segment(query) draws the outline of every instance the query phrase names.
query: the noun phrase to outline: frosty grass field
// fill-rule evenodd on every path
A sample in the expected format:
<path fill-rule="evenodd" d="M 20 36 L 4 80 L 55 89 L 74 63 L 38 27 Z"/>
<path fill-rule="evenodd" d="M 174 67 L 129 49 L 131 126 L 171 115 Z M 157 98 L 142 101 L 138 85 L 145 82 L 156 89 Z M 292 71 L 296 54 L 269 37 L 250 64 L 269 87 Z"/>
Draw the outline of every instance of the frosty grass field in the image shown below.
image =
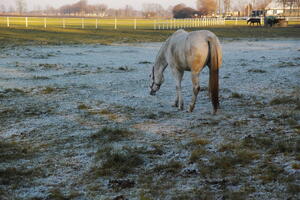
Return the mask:
<path fill-rule="evenodd" d="M 223 65 L 220 71 L 220 101 L 221 109 L 217 115 L 211 114 L 212 107 L 207 95 L 208 69 L 201 72 L 201 90 L 194 113 L 179 111 L 171 106 L 175 97 L 175 86 L 169 69 L 165 73 L 166 81 L 156 96 L 149 96 L 149 74 L 156 55 L 162 43 L 140 43 L 107 45 L 93 44 L 53 45 L 22 45 L 1 47 L 0 53 L 0 199 L 113 199 L 121 194 L 129 200 L 168 199 L 295 199 L 299 196 L 300 142 L 300 39 L 227 39 L 221 38 L 224 56 Z M 183 92 L 186 110 L 192 93 L 190 75 L 187 71 L 183 83 Z"/>

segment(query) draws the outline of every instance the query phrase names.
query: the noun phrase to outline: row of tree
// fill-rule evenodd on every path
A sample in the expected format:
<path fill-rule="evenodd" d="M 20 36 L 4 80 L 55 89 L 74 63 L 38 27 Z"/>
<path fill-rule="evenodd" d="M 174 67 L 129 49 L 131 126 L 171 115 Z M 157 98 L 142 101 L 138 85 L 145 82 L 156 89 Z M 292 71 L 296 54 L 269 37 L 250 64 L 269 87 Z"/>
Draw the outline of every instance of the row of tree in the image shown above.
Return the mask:
<path fill-rule="evenodd" d="M 197 10 L 189 7 L 187 7 L 183 4 L 179 4 L 174 7 L 172 11 L 174 18 L 187 18 L 203 16 L 225 16 L 232 15 L 249 16 L 252 14 L 252 10 L 265 10 L 268 5 L 272 2 L 277 2 L 282 5 L 283 11 L 283 15 L 289 14 L 293 14 L 299 16 L 300 8 L 300 0 L 240 0 L 233 5 L 231 0 L 197 0 Z"/>
<path fill-rule="evenodd" d="M 227 15 L 234 11 L 242 13 L 241 15 L 248 15 L 253 10 L 264 10 L 268 4 L 273 1 L 278 2 L 284 7 L 284 13 L 296 8 L 299 13 L 300 4 L 300 0 L 240 0 L 234 4 L 233 5 L 233 0 L 196 0 L 196 9 L 188 7 L 184 4 L 179 4 L 173 7 L 165 9 L 158 3 L 152 3 L 144 4 L 142 11 L 135 10 L 132 6 L 128 5 L 120 9 L 113 9 L 104 4 L 98 4 L 90 5 L 87 0 L 80 0 L 73 4 L 61 6 L 60 8 L 56 9 L 48 5 L 45 9 L 38 8 L 26 13 L 35 14 L 58 15 L 65 15 L 76 16 L 89 15 L 103 17 L 146 17 L 144 18 L 161 17 L 188 18 L 206 16 Z M 0 13 L 8 12 L 10 13 L 21 14 L 26 12 L 27 5 L 25 0 L 15 0 L 15 8 L 10 7 L 6 10 L 5 6 L 0 4 Z"/>
<path fill-rule="evenodd" d="M 40 7 L 28 12 L 26 2 L 25 0 L 15 0 L 15 7 L 10 6 L 7 10 L 4 5 L 0 3 L 0 13 L 22 14 L 26 13 L 27 14 L 36 14 L 57 15 L 61 15 L 80 16 L 84 15 L 104 17 L 164 17 L 172 17 L 172 7 L 165 9 L 158 3 L 148 3 L 143 5 L 143 9 L 141 11 L 133 9 L 133 7 L 129 5 L 125 5 L 123 8 L 117 9 L 108 8 L 107 4 L 98 4 L 90 5 L 87 0 L 80 0 L 74 4 L 64 5 L 56 9 L 48 5 L 45 9 L 41 9 Z"/>

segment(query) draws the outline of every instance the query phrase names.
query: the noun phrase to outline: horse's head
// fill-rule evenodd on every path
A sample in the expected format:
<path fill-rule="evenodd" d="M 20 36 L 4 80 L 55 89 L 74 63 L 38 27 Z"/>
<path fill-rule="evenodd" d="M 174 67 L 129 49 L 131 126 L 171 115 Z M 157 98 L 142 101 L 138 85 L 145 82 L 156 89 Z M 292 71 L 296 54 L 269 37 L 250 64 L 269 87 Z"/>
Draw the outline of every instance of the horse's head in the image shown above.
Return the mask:
<path fill-rule="evenodd" d="M 165 65 L 165 67 L 161 67 L 157 66 L 154 65 L 152 69 L 152 71 L 150 75 L 151 82 L 150 87 L 150 95 L 155 95 L 158 90 L 159 90 L 161 85 L 164 81 L 164 79 L 163 72 L 166 67 Z"/>

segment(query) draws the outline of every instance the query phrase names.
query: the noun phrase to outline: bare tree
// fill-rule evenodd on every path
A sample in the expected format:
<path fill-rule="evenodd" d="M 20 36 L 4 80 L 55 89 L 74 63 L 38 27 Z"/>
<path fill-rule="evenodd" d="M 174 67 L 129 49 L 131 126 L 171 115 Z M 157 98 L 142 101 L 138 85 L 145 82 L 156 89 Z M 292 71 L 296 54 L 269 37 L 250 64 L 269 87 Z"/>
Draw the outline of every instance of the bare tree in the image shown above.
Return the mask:
<path fill-rule="evenodd" d="M 10 13 L 14 13 L 16 11 L 14 7 L 13 6 L 9 6 L 8 12 Z"/>
<path fill-rule="evenodd" d="M 21 14 L 26 11 L 26 5 L 27 7 L 25 0 L 15 0 L 16 6 L 16 8 L 19 13 L 20 14 Z"/>
<path fill-rule="evenodd" d="M 124 9 L 124 16 L 129 17 L 127 16 L 132 16 L 134 10 L 132 6 L 128 5 L 126 5 Z"/>
<path fill-rule="evenodd" d="M 160 17 L 164 16 L 164 13 L 165 11 L 161 5 L 156 3 L 146 3 L 148 4 L 143 4 L 143 10 L 144 16 L 148 18 L 151 17 L 155 17 L 160 16 Z"/>
<path fill-rule="evenodd" d="M 87 0 L 82 0 L 70 5 L 66 5 L 59 7 L 60 13 L 70 15 L 78 15 L 91 14 L 98 15 L 102 17 L 104 17 L 106 14 L 107 8 L 108 10 L 107 5 L 103 4 L 89 5 L 87 4 Z"/>
<path fill-rule="evenodd" d="M 5 5 L 1 4 L 0 8 L 0 12 L 5 13 L 6 11 Z"/>
<path fill-rule="evenodd" d="M 297 5 L 297 1 L 295 0 L 277 0 L 278 2 L 282 4 L 283 8 L 283 12 L 285 16 L 286 12 L 286 8 L 289 8 L 289 12 L 291 15 L 292 11 L 293 8 L 295 4 L 296 5 Z"/>
<path fill-rule="evenodd" d="M 104 17 L 106 14 L 108 8 L 106 4 L 96 4 L 95 6 L 95 10 L 97 14 L 98 15 L 102 17 Z"/>
<path fill-rule="evenodd" d="M 193 18 L 197 16 L 198 17 L 199 15 L 199 18 L 202 14 L 201 12 L 189 7 L 185 7 L 187 6 L 184 4 L 179 4 L 175 6 L 174 7 L 172 11 L 174 19 L 175 18 Z"/>
<path fill-rule="evenodd" d="M 224 0 L 224 9 L 226 14 L 230 12 L 231 5 L 231 1 L 229 0 Z"/>
<path fill-rule="evenodd" d="M 79 0 L 78 2 L 72 5 L 72 6 L 74 13 L 81 14 L 81 15 L 85 13 L 87 9 L 88 5 L 87 4 L 87 0 Z"/>
<path fill-rule="evenodd" d="M 300 0 L 296 0 L 297 14 L 297 16 L 300 16 Z"/>
<path fill-rule="evenodd" d="M 289 8 L 290 14 L 290 16 L 293 12 L 293 8 L 297 5 L 297 0 L 288 0 L 288 4 L 287 2 Z"/>
<path fill-rule="evenodd" d="M 55 14 L 59 11 L 57 10 L 53 7 L 49 5 L 47 5 L 45 11 L 43 11 L 47 14 Z"/>
<path fill-rule="evenodd" d="M 217 4 L 216 0 L 197 0 L 197 6 L 198 10 L 205 14 L 211 14 L 215 13 L 217 8 Z"/>
<path fill-rule="evenodd" d="M 74 13 L 74 11 L 72 5 L 65 5 L 59 8 L 60 12 L 60 13 L 64 14 L 68 14 L 69 15 L 73 13 Z M 49 10 L 48 8 L 47 10 Z"/>
<path fill-rule="evenodd" d="M 265 8 L 273 1 L 271 0 L 261 0 L 257 2 L 256 1 L 255 9 L 261 10 L 265 10 Z"/>

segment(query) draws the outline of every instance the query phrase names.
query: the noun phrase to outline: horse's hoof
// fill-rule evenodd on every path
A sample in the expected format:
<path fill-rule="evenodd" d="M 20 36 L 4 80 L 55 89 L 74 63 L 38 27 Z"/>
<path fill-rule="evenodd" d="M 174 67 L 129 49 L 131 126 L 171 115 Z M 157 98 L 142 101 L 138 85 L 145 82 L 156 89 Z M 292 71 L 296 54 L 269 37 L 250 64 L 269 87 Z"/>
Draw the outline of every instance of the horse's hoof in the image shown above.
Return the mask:
<path fill-rule="evenodd" d="M 188 112 L 191 112 L 189 113 L 193 112 L 194 108 L 195 107 L 190 106 Z"/>
<path fill-rule="evenodd" d="M 213 110 L 213 114 L 212 112 L 213 115 L 217 115 L 218 111 L 219 110 Z"/>
<path fill-rule="evenodd" d="M 184 107 L 183 106 L 179 106 L 178 109 L 182 111 L 183 109 L 184 111 Z"/>

